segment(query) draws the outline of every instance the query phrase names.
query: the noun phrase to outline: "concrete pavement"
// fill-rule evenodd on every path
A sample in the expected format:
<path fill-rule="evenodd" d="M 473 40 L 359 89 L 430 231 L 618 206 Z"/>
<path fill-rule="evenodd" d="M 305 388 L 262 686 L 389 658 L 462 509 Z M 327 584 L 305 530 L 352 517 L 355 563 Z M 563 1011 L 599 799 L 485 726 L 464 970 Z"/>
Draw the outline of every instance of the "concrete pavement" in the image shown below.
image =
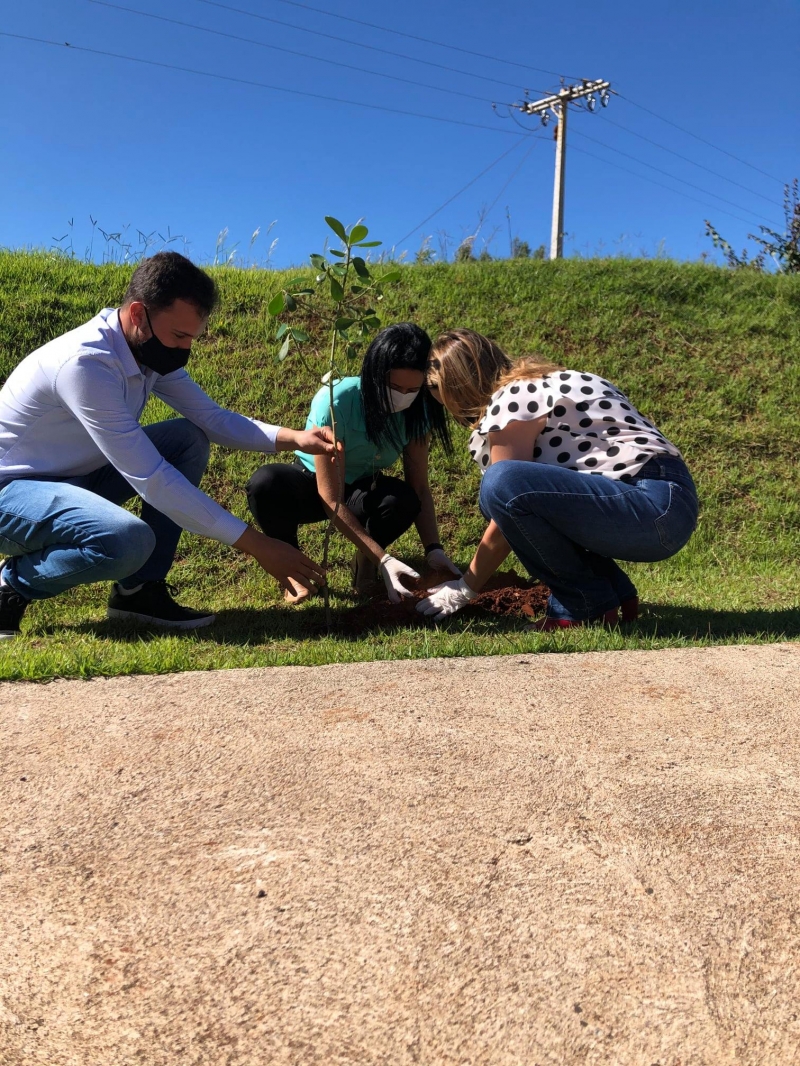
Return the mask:
<path fill-rule="evenodd" d="M 800 1061 L 800 740 L 800 644 L 663 651 L 521 656 L 203 673 L 33 685 L 0 684 L 0 1062 L 5 1066 L 449 1064 L 782 1064 Z"/>

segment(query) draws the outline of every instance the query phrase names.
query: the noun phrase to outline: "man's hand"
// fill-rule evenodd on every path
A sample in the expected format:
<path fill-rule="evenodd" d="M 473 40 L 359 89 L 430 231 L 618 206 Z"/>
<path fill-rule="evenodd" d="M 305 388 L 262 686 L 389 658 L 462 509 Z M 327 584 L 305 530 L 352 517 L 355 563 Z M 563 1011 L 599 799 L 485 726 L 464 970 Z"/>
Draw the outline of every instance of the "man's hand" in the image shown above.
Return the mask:
<path fill-rule="evenodd" d="M 233 546 L 253 557 L 263 569 L 276 578 L 283 588 L 296 591 L 298 586 L 313 590 L 326 584 L 326 573 L 315 563 L 294 547 L 282 541 L 268 537 L 252 527 L 248 528 Z"/>
<path fill-rule="evenodd" d="M 432 617 L 434 621 L 440 621 L 456 612 L 465 606 L 479 594 L 470 588 L 462 577 L 458 581 L 448 582 L 440 585 L 429 591 L 429 595 L 418 603 L 416 610 L 428 617 Z"/>
<path fill-rule="evenodd" d="M 453 574 L 457 577 L 461 577 L 461 571 L 449 558 L 442 548 L 435 548 L 427 553 L 426 558 L 426 562 L 429 568 L 436 571 L 446 570 Z"/>
<path fill-rule="evenodd" d="M 303 431 L 281 428 L 277 434 L 276 445 L 276 451 L 292 450 L 314 455 L 334 455 L 333 433 L 329 427 L 314 427 Z M 342 443 L 337 441 L 337 452 L 342 453 Z"/>
<path fill-rule="evenodd" d="M 413 592 L 402 582 L 401 577 L 413 580 L 419 580 L 420 575 L 410 567 L 396 559 L 387 553 L 380 559 L 379 571 L 384 581 L 391 602 L 398 603 L 404 598 L 412 596 Z"/>

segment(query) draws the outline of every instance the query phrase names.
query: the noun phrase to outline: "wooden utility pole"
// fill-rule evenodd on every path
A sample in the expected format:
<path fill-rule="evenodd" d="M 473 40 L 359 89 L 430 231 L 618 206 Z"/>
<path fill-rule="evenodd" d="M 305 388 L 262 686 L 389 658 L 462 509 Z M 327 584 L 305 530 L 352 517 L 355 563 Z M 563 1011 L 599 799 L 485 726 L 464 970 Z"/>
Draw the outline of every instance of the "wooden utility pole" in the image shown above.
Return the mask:
<path fill-rule="evenodd" d="M 558 121 L 556 136 L 556 151 L 550 253 L 551 260 L 563 257 L 566 144 L 568 107 L 570 102 L 585 99 L 589 110 L 594 111 L 599 96 L 601 106 L 607 106 L 610 96 L 610 82 L 602 80 L 589 81 L 585 80 L 579 85 L 565 86 L 557 93 L 533 102 L 527 101 L 517 106 L 523 113 L 539 115 L 543 125 L 547 125 L 551 112 Z"/>

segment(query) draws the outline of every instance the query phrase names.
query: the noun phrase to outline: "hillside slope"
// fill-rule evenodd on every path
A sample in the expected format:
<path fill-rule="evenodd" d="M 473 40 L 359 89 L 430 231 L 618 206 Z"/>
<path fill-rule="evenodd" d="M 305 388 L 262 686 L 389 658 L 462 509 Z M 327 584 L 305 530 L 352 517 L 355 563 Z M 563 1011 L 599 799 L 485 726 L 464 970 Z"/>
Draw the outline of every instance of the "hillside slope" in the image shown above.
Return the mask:
<path fill-rule="evenodd" d="M 537 350 L 574 368 L 597 372 L 613 380 L 684 451 L 702 496 L 701 524 L 690 548 L 668 564 L 636 568 L 644 595 L 666 609 L 651 637 L 684 631 L 675 607 L 719 613 L 701 625 L 713 639 L 742 631 L 740 611 L 767 612 L 763 626 L 750 620 L 743 632 L 798 632 L 797 558 L 800 551 L 800 476 L 796 459 L 800 397 L 800 278 L 764 275 L 668 261 L 574 260 L 553 263 L 526 261 L 403 267 L 401 282 L 382 304 L 383 322 L 412 319 L 431 332 L 464 325 L 489 334 L 513 356 Z M 189 366 L 196 378 L 220 403 L 276 423 L 303 425 L 310 397 L 319 385 L 320 366 L 292 359 L 277 365 L 266 305 L 285 276 L 278 273 L 216 269 L 223 300 Z M 130 271 L 116 266 L 99 267 L 41 255 L 0 253 L 0 378 L 34 347 L 120 301 Z M 256 606 L 276 602 L 276 591 L 231 550 L 187 536 L 174 576 L 223 608 L 248 600 Z M 433 454 L 433 480 L 445 538 L 459 559 L 466 561 L 483 525 L 475 505 L 479 477 L 464 448 L 465 432 L 457 430 L 454 458 Z M 246 514 L 243 486 L 258 459 L 215 448 L 205 488 L 241 516 Z M 36 631 L 85 617 L 87 639 L 99 639 L 90 622 L 102 613 L 103 589 L 78 590 L 69 600 L 42 606 Z M 311 661 L 288 621 L 284 661 Z M 396 647 L 382 646 L 385 654 L 449 653 L 446 646 L 412 649 L 404 639 Z M 398 548 L 411 560 L 420 548 L 408 535 Z M 166 417 L 167 411 L 154 402 L 145 413 L 148 420 Z M 311 553 L 319 548 L 319 531 L 310 531 L 305 543 Z M 334 560 L 342 566 L 350 551 L 339 540 Z M 344 569 L 333 580 L 345 589 Z M 196 663 L 219 664 L 217 654 Z"/>

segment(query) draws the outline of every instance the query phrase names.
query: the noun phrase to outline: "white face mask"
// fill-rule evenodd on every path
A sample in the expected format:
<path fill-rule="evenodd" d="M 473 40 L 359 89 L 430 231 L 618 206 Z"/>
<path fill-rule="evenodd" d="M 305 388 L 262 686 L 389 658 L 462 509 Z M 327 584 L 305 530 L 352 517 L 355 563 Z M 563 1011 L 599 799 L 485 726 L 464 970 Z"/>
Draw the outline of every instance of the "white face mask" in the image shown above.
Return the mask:
<path fill-rule="evenodd" d="M 412 392 L 402 393 L 390 387 L 388 387 L 387 393 L 391 410 L 396 413 L 406 410 L 413 404 L 421 390 L 416 390 Z"/>

